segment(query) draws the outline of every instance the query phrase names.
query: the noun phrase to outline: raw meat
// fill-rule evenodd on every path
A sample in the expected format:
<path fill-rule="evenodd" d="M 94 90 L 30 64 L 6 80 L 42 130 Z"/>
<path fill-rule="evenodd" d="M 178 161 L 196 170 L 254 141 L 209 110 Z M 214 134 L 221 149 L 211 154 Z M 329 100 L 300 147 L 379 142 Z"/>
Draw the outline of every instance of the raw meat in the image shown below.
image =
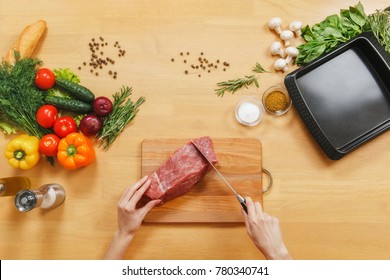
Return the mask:
<path fill-rule="evenodd" d="M 144 195 L 151 199 L 161 199 L 162 203 L 184 194 L 187 192 L 209 172 L 212 168 L 205 158 L 202 156 L 193 144 L 190 142 L 178 150 L 164 163 L 158 168 L 159 169 L 148 177 L 152 180 L 150 186 Z M 214 152 L 212 140 L 207 136 L 193 140 L 196 144 L 213 164 L 217 163 L 218 160 Z"/>

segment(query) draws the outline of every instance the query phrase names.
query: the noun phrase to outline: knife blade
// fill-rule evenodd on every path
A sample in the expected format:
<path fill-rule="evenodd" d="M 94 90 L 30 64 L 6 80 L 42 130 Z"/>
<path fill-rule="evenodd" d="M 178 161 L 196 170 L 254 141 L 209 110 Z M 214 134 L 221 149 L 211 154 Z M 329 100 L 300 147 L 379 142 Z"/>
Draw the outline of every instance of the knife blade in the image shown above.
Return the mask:
<path fill-rule="evenodd" d="M 226 179 L 215 166 L 207 157 L 194 141 L 191 141 L 191 142 L 202 156 L 205 158 L 210 165 L 216 172 L 219 176 L 226 184 L 231 190 L 234 194 L 244 210 L 247 214 L 247 208 L 246 201 L 231 185 Z"/>

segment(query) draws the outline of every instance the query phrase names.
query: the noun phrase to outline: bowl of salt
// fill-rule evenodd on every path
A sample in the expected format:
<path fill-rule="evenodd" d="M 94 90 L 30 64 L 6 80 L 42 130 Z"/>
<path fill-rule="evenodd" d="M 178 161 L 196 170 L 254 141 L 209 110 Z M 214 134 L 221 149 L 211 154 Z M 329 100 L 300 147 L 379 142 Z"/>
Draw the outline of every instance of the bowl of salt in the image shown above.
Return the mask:
<path fill-rule="evenodd" d="M 235 115 L 238 122 L 244 125 L 250 126 L 254 126 L 258 124 L 261 120 L 263 115 L 264 109 L 264 108 L 261 102 L 257 98 L 248 96 L 250 97 L 248 97 L 242 98 L 237 104 L 235 110 Z"/>

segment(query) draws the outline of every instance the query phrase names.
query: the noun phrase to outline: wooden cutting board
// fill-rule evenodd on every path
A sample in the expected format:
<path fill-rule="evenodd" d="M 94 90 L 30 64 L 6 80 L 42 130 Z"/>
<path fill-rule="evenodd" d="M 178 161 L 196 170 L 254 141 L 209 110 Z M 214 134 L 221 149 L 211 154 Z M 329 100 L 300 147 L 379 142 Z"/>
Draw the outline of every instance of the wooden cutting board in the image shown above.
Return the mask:
<path fill-rule="evenodd" d="M 244 222 L 240 210 L 241 206 L 229 188 L 213 169 L 197 184 L 185 195 L 178 197 L 152 209 L 145 218 L 145 222 L 170 222 L 174 223 L 179 222 L 210 222 L 214 223 L 225 222 Z M 219 161 L 216 165 L 218 169 L 242 197 L 250 196 L 257 201 L 262 201 L 262 149 L 261 142 L 254 138 L 213 138 L 214 149 Z M 145 139 L 142 143 L 142 165 L 141 170 L 142 176 L 150 175 L 178 149 L 190 141 L 190 139 Z"/>

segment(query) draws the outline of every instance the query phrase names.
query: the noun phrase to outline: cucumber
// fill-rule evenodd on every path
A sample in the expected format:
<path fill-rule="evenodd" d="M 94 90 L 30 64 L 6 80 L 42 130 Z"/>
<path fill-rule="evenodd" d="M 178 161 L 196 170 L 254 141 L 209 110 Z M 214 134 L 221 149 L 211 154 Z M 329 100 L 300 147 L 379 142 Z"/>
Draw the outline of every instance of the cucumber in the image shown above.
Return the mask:
<path fill-rule="evenodd" d="M 45 98 L 45 102 L 54 106 L 71 112 L 78 113 L 86 114 L 92 112 L 93 108 L 91 104 L 81 101 L 73 99 L 67 99 L 56 96 L 46 96 Z"/>
<path fill-rule="evenodd" d="M 88 103 L 92 103 L 95 97 L 93 93 L 88 89 L 85 87 L 78 84 L 62 78 L 56 78 L 56 80 L 55 84 L 64 90 L 77 100 L 83 101 Z"/>

